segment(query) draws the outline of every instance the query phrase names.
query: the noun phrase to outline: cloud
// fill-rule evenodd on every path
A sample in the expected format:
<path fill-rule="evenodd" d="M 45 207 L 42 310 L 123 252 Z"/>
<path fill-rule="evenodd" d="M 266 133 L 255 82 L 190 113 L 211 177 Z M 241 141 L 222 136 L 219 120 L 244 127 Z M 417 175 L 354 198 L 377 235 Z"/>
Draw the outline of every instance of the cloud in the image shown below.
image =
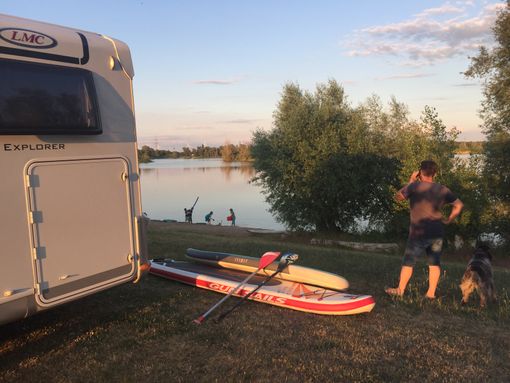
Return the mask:
<path fill-rule="evenodd" d="M 426 73 L 411 73 L 407 74 L 400 74 L 383 77 L 377 77 L 373 79 L 380 81 L 383 80 L 406 79 L 421 78 L 434 76 L 434 74 Z"/>
<path fill-rule="evenodd" d="M 480 85 L 477 83 L 459 83 L 457 84 L 453 84 L 454 87 L 476 87 Z"/>
<path fill-rule="evenodd" d="M 202 85 L 231 85 L 237 83 L 241 81 L 241 78 L 236 78 L 234 79 L 227 79 L 229 80 L 221 79 L 215 79 L 197 80 L 193 81 L 193 84 Z"/>
<path fill-rule="evenodd" d="M 430 8 L 425 10 L 416 15 L 416 17 L 427 17 L 436 15 L 451 14 L 460 13 L 465 12 L 463 8 L 456 7 L 449 4 L 446 4 L 440 7 L 432 8 Z"/>
<path fill-rule="evenodd" d="M 198 131 L 208 131 L 215 128 L 214 126 L 200 125 L 194 125 L 184 124 L 186 125 L 179 126 L 172 128 L 175 130 L 193 131 L 197 132 Z"/>
<path fill-rule="evenodd" d="M 231 120 L 223 121 L 223 123 L 232 124 L 251 124 L 255 123 L 261 120 L 251 119 L 233 119 L 235 120 Z"/>
<path fill-rule="evenodd" d="M 347 48 L 347 56 L 393 56 L 406 62 L 416 62 L 417 66 L 428 65 L 460 55 L 467 55 L 477 50 L 480 45 L 490 45 L 492 41 L 491 30 L 499 10 L 506 6 L 502 3 L 490 4 L 482 8 L 476 16 L 469 18 L 465 12 L 463 15 L 443 20 L 437 20 L 436 16 L 451 14 L 457 14 L 466 11 L 465 4 L 463 8 L 452 6 L 447 3 L 441 7 L 427 9 L 410 19 L 395 23 L 370 27 L 355 31 L 353 36 L 349 36 L 349 42 L 343 45 Z"/>

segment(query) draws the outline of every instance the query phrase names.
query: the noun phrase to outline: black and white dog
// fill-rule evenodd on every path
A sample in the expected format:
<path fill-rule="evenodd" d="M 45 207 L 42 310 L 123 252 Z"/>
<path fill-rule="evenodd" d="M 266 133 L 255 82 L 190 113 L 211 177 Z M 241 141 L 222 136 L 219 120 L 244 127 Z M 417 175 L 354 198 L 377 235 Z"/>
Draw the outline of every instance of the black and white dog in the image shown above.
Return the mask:
<path fill-rule="evenodd" d="M 492 256 L 487 245 L 478 245 L 471 259 L 468 264 L 461 281 L 460 288 L 462 292 L 462 304 L 466 304 L 472 292 L 476 290 L 480 298 L 480 306 L 485 307 L 488 301 L 496 301 L 496 296 L 493 278 L 492 263 L 491 265 Z"/>

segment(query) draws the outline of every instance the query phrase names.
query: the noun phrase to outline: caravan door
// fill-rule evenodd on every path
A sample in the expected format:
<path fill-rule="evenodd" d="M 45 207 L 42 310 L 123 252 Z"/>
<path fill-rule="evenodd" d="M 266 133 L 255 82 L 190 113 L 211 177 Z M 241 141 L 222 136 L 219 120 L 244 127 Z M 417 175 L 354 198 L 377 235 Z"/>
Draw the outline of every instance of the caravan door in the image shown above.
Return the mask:
<path fill-rule="evenodd" d="M 26 169 L 27 189 L 27 203 L 33 252 L 34 276 L 37 288 L 36 300 L 43 306 L 53 305 L 119 283 L 132 277 L 135 271 L 133 258 L 134 250 L 131 193 L 130 188 L 128 162 L 122 158 L 97 158 L 99 159 L 63 160 L 32 162 Z"/>

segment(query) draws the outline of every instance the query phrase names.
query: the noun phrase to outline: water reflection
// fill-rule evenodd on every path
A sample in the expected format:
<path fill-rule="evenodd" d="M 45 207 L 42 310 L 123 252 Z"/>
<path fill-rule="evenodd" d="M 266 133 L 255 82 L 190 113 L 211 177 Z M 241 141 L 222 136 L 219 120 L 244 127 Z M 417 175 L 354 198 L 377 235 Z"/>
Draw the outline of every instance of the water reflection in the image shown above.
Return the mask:
<path fill-rule="evenodd" d="M 284 227 L 275 221 L 268 211 L 268 207 L 258 186 L 248 183 L 255 174 L 253 167 L 248 163 L 226 163 L 217 159 L 199 160 L 165 159 L 146 164 L 141 164 L 141 179 L 143 208 L 151 218 L 160 219 L 175 219 L 179 221 L 184 221 L 184 208 L 190 208 L 197 196 L 201 197 L 194 210 L 193 222 L 204 222 L 205 214 L 212 210 L 214 214 L 215 223 L 229 224 L 226 219 L 231 207 L 236 213 L 238 226 L 267 228 L 280 230 Z"/>
<path fill-rule="evenodd" d="M 236 166 L 229 166 L 221 167 L 220 169 L 223 174 L 225 178 L 225 180 L 229 181 L 232 175 L 233 172 L 234 174 L 233 176 L 237 177 L 239 173 L 247 183 L 248 182 L 255 176 L 255 171 L 253 167 L 249 164 L 242 164 L 244 165 Z"/>

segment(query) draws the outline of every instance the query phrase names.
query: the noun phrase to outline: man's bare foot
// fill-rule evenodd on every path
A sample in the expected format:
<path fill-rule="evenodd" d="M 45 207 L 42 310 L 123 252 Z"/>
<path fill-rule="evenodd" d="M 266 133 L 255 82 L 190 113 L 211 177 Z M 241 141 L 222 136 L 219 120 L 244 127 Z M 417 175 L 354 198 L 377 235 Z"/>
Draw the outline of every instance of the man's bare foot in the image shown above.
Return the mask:
<path fill-rule="evenodd" d="M 431 296 L 431 295 L 426 294 L 425 297 L 426 298 L 430 300 L 432 300 L 436 299 L 436 296 L 434 295 Z"/>
<path fill-rule="evenodd" d="M 386 288 L 385 291 L 388 295 L 393 296 L 401 297 L 403 296 L 403 292 L 398 288 Z"/>

